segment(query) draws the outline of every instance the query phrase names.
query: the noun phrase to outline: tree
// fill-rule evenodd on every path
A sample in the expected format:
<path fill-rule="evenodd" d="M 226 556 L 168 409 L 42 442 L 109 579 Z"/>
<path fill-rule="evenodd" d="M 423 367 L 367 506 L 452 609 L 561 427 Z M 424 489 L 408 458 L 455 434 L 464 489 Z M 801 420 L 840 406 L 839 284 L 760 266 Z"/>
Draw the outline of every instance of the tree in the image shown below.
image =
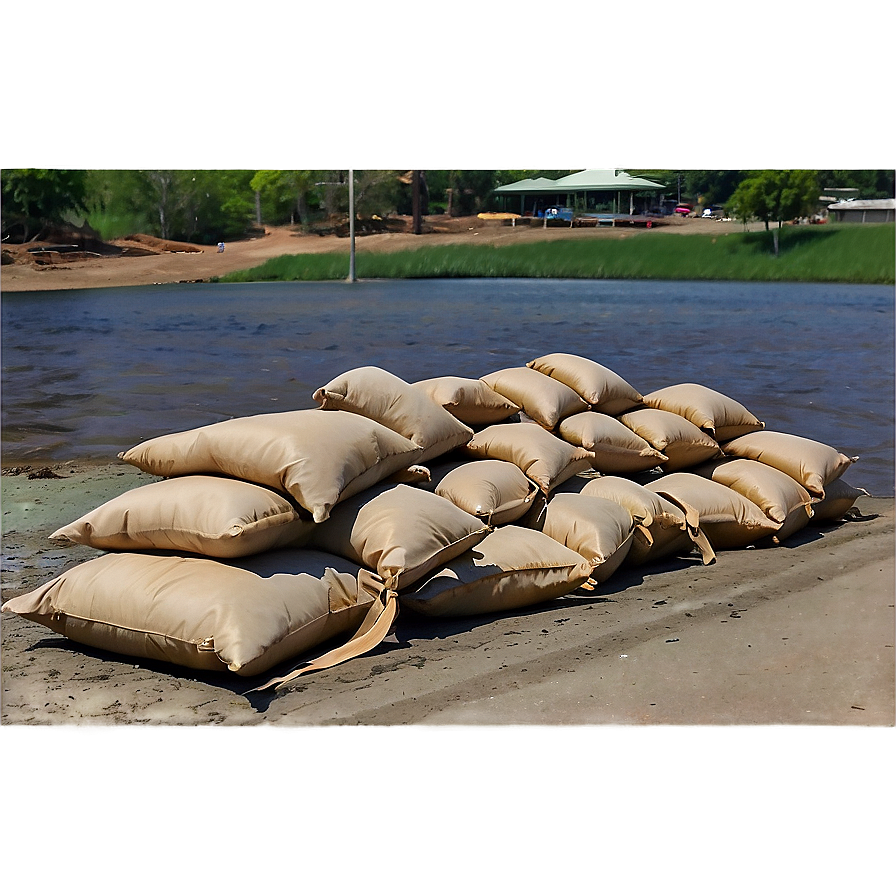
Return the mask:
<path fill-rule="evenodd" d="M 896 194 L 896 173 L 892 170 L 827 170 L 819 172 L 819 183 L 823 191 L 829 188 L 853 188 L 859 191 L 858 198 L 865 199 L 874 199 L 893 198 Z"/>
<path fill-rule="evenodd" d="M 692 170 L 685 173 L 685 187 L 687 194 L 700 201 L 705 205 L 725 205 L 738 186 L 746 176 L 746 172 L 738 170 L 730 169 L 726 170 Z"/>
<path fill-rule="evenodd" d="M 22 227 L 22 242 L 27 242 L 35 232 L 48 225 L 64 223 L 68 214 L 85 210 L 86 171 L 80 170 L 54 169 L 7 169 L 2 174 L 2 207 L 3 221 L 2 228 L 5 235 L 12 226 Z"/>
<path fill-rule="evenodd" d="M 766 170 L 751 172 L 738 186 L 731 198 L 730 205 L 736 216 L 746 222 L 753 217 L 763 221 L 767 231 L 771 221 L 777 221 L 779 229 L 785 220 L 812 213 L 817 203 L 819 194 L 818 175 L 817 171 L 801 170 Z"/>
<path fill-rule="evenodd" d="M 811 213 L 815 210 L 819 197 L 818 176 L 817 171 L 799 170 L 767 170 L 751 172 L 739 185 L 730 201 L 730 206 L 735 216 L 746 222 L 754 217 L 764 221 L 767 232 L 771 220 L 776 220 L 780 229 L 784 220 Z M 776 257 L 779 251 L 778 232 L 773 235 L 774 253 Z"/>
<path fill-rule="evenodd" d="M 261 198 L 271 209 L 276 220 L 281 220 L 281 216 L 288 215 L 292 224 L 297 213 L 300 224 L 307 226 L 310 222 L 310 197 L 314 190 L 316 183 L 322 179 L 319 172 L 307 170 L 297 171 L 269 170 L 256 171 L 250 182 L 251 189 L 259 192 Z"/>

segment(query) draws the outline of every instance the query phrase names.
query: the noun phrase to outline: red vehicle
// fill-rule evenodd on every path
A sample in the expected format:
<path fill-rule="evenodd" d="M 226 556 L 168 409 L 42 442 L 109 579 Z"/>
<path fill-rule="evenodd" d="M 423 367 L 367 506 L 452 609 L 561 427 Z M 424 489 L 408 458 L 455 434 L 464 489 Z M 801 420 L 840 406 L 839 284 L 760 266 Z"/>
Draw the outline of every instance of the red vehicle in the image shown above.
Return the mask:
<path fill-rule="evenodd" d="M 692 208 L 688 203 L 683 203 L 675 207 L 674 214 L 679 215 L 683 217 L 689 216 L 692 212 Z"/>

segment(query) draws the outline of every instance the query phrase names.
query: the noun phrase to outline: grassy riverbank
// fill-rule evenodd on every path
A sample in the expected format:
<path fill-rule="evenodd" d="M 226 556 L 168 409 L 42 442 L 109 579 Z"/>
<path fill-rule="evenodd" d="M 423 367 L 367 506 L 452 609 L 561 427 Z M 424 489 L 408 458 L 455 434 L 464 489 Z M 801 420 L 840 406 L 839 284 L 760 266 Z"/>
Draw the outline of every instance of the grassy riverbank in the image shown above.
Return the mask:
<path fill-rule="evenodd" d="M 359 279 L 394 279 L 462 277 L 708 280 L 894 283 L 894 225 L 828 225 L 820 227 L 787 227 L 767 232 L 680 235 L 657 232 L 632 232 L 629 238 L 533 242 L 523 245 L 455 245 L 424 247 L 401 251 L 365 253 L 363 239 L 356 243 L 356 272 Z M 349 253 L 343 252 L 278 256 L 254 268 L 221 276 L 221 282 L 241 282 L 346 279 Z M 773 236 L 779 235 L 779 255 L 774 254 Z"/>

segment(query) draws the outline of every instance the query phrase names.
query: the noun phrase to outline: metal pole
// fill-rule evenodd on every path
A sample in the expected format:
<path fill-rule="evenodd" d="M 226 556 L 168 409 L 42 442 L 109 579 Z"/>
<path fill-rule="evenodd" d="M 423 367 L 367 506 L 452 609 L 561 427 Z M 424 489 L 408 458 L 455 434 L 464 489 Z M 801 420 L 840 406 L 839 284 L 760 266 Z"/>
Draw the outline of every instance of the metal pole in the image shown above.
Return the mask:
<path fill-rule="evenodd" d="M 350 260 L 348 282 L 356 282 L 355 259 L 355 221 L 354 198 L 354 193 L 353 170 L 348 171 L 349 177 L 349 189 L 350 241 Z"/>

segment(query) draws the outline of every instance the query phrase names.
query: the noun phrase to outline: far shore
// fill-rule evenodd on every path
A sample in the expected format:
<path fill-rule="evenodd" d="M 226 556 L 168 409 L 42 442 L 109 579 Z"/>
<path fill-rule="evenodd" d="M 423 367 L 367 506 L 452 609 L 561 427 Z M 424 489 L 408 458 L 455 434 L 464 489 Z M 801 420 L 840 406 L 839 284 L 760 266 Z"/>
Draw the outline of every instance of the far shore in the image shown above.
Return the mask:
<path fill-rule="evenodd" d="M 95 257 L 84 260 L 59 260 L 57 264 L 36 265 L 28 255 L 26 247 L 3 247 L 16 253 L 19 263 L 3 265 L 0 271 L 0 290 L 4 293 L 52 290 L 65 290 L 139 286 L 204 281 L 257 266 L 269 259 L 283 255 L 349 251 L 349 239 L 332 235 L 322 236 L 303 234 L 299 228 L 288 226 L 265 227 L 265 236 L 226 243 L 224 253 L 219 253 L 215 245 L 178 244 L 158 254 L 133 257 Z M 545 227 L 538 223 L 514 226 L 500 221 L 480 219 L 476 217 L 453 218 L 435 216 L 424 219 L 424 232 L 418 236 L 410 231 L 410 223 L 405 220 L 406 231 L 356 236 L 356 253 L 391 252 L 413 248 L 450 245 L 520 245 L 548 240 L 593 240 L 648 239 L 653 233 L 696 234 L 700 233 L 719 234 L 741 232 L 745 229 L 741 222 L 694 218 L 668 217 L 655 227 L 604 227 L 573 228 L 558 226 Z M 759 222 L 749 225 L 751 230 L 764 229 L 764 224 Z M 129 240 L 113 240 L 114 245 L 132 245 Z M 145 244 L 158 244 L 162 241 L 147 239 Z"/>

